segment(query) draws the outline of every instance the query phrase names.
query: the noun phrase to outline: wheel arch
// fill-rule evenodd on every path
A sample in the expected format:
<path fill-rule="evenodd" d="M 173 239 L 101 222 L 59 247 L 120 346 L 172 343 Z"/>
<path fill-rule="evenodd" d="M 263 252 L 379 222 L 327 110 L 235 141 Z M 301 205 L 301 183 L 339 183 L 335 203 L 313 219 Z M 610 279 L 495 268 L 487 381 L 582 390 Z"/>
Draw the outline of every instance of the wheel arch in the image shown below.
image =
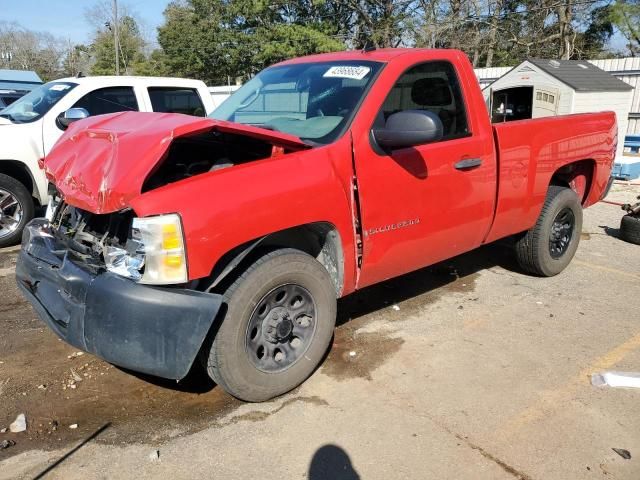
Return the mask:
<path fill-rule="evenodd" d="M 584 204 L 589 196 L 595 174 L 596 162 L 592 159 L 583 159 L 566 164 L 558 168 L 553 174 L 550 181 L 550 185 L 561 186 L 571 188 L 579 197 L 581 204 Z"/>
<path fill-rule="evenodd" d="M 334 286 L 337 297 L 341 296 L 344 285 L 344 255 L 342 241 L 338 229 L 331 222 L 315 222 L 307 224 L 300 225 L 271 233 L 244 243 L 223 254 L 215 264 L 209 276 L 201 280 L 200 284 L 209 292 L 220 292 L 251 262 L 255 259 L 259 251 L 270 250 L 280 248 L 293 248 L 304 252 L 314 257 L 327 270 Z"/>
<path fill-rule="evenodd" d="M 40 201 L 36 186 L 35 180 L 30 170 L 26 164 L 17 160 L 4 160 L 0 160 L 0 173 L 9 176 L 13 178 L 25 186 L 25 187 L 36 200 Z"/>

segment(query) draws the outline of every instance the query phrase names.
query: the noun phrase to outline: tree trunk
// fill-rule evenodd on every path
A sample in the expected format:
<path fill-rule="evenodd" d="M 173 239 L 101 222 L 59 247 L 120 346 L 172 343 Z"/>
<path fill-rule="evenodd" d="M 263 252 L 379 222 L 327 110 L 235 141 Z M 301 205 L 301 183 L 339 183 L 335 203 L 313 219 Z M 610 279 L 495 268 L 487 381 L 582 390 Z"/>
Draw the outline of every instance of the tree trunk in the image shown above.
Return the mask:
<path fill-rule="evenodd" d="M 571 20 L 572 22 L 572 0 L 568 0 L 559 6 L 557 10 L 560 35 L 560 58 L 566 60 L 570 59 L 573 53 L 574 47 L 574 37 L 572 33 Z"/>
<path fill-rule="evenodd" d="M 486 69 L 492 66 L 495 49 L 496 40 L 497 34 L 497 30 L 499 18 L 499 14 L 501 10 L 502 0 L 496 3 L 496 8 L 492 16 L 489 33 L 487 55 L 485 65 Z"/>

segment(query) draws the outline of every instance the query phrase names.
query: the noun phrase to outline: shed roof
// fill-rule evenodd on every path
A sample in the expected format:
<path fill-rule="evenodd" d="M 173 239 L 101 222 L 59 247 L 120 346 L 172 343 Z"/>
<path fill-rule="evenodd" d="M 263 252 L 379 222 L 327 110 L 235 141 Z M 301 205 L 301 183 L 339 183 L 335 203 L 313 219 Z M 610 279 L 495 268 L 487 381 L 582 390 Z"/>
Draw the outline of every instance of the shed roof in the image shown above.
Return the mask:
<path fill-rule="evenodd" d="M 616 78 L 607 72 L 586 61 L 578 60 L 560 60 L 538 59 L 528 59 L 528 61 L 552 76 L 571 87 L 576 91 L 591 92 L 614 91 L 622 91 L 633 90 L 632 86 Z"/>

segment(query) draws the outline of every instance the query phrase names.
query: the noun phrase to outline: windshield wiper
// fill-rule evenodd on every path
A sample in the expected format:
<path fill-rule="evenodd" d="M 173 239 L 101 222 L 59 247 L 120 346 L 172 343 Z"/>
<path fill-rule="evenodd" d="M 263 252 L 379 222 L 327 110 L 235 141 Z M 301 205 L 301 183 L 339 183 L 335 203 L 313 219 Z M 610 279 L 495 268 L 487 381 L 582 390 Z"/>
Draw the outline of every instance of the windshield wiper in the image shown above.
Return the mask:
<path fill-rule="evenodd" d="M 19 122 L 13 118 L 11 114 L 5 113 L 0 113 L 0 117 L 5 118 L 12 122 L 21 123 Z"/>

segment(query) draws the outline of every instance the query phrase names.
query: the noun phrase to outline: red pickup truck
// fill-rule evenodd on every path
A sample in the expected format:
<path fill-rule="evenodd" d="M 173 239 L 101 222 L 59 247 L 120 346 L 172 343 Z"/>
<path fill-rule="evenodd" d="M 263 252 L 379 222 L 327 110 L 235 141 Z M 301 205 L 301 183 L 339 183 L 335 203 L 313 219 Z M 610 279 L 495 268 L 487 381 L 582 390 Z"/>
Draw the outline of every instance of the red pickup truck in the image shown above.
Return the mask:
<path fill-rule="evenodd" d="M 295 388 L 315 370 L 330 344 L 336 316 L 336 299 L 367 286 L 427 266 L 505 237 L 515 238 L 515 253 L 524 271 L 541 276 L 557 275 L 568 265 L 579 244 L 583 209 L 600 200 L 606 192 L 617 140 L 615 115 L 608 112 L 491 124 L 473 69 L 463 52 L 448 50 L 392 49 L 333 53 L 294 59 L 270 67 L 251 79 L 206 120 L 183 115 L 128 112 L 99 116 L 73 123 L 43 164 L 47 175 L 58 191 L 59 201 L 44 219 L 36 219 L 26 228 L 16 273 L 18 284 L 44 320 L 63 340 L 117 365 L 166 378 L 182 379 L 199 359 L 212 378 L 232 395 L 248 401 L 263 401 Z"/>

